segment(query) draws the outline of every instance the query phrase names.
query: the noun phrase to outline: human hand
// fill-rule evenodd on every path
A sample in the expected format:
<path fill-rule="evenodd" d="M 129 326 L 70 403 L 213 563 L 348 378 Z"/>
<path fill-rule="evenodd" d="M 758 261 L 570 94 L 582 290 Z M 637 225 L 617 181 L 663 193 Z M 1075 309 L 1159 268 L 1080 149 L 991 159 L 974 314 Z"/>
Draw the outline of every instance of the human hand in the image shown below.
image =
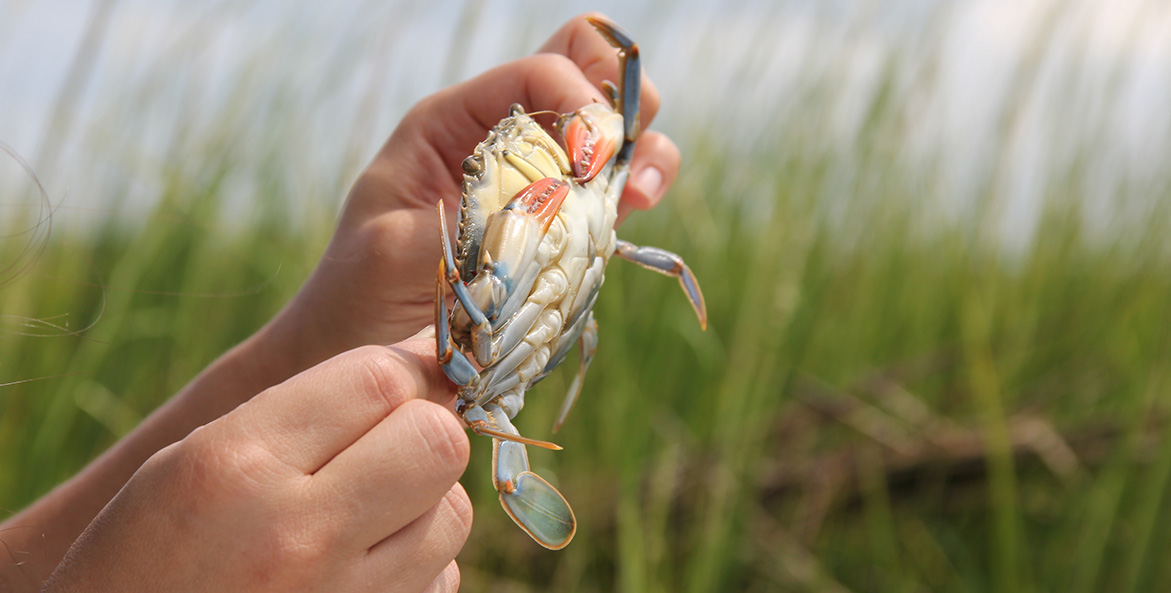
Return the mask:
<path fill-rule="evenodd" d="M 603 80 L 618 80 L 617 52 L 580 16 L 564 26 L 534 55 L 504 65 L 423 99 L 408 113 L 382 149 L 354 185 L 334 237 L 316 271 L 290 305 L 266 329 L 291 365 L 301 369 L 349 348 L 369 343 L 391 343 L 434 321 L 435 273 L 440 256 L 436 203 L 442 200 L 450 213 L 457 207 L 461 191 L 461 162 L 509 110 L 510 104 L 521 103 L 528 111 L 549 110 L 564 113 L 605 98 L 600 90 Z M 631 177 L 620 202 L 620 217 L 633 208 L 649 208 L 658 202 L 679 169 L 679 151 L 666 136 L 646 130 L 636 146 Z M 660 104 L 658 91 L 644 76 L 640 115 L 645 128 L 654 117 Z"/>
<path fill-rule="evenodd" d="M 266 391 L 150 458 L 80 537 L 48 583 L 47 591 L 422 591 L 455 591 L 460 577 L 453 559 L 470 532 L 471 504 L 457 480 L 466 467 L 469 444 L 461 424 L 444 405 L 454 398 L 453 388 L 434 360 L 434 341 L 420 338 L 389 347 L 365 347 L 336 357 Z"/>

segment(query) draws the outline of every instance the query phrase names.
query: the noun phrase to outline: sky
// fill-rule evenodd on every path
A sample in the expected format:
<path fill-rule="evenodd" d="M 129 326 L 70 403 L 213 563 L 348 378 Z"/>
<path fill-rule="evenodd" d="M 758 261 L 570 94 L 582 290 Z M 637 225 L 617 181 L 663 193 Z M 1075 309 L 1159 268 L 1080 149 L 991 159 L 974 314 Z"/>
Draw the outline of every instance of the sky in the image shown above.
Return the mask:
<path fill-rule="evenodd" d="M 279 95 L 297 113 L 308 143 L 330 153 L 374 151 L 411 104 L 434 90 L 530 52 L 565 20 L 587 9 L 602 10 L 622 25 L 640 41 L 645 67 L 665 97 L 657 127 L 678 138 L 702 135 L 721 137 L 721 150 L 759 151 L 780 128 L 802 121 L 800 90 L 814 83 L 829 84 L 833 96 L 825 106 L 831 139 L 845 146 L 853 142 L 885 66 L 896 59 L 904 72 L 930 72 L 908 83 L 900 99 L 914 103 L 915 131 L 903 149 L 913 159 L 943 154 L 959 195 L 971 178 L 986 174 L 988 152 L 1009 125 L 1016 173 L 1009 178 L 1010 218 L 1027 227 L 1035 217 L 1042 179 L 1034 172 L 1060 166 L 1071 135 L 1092 135 L 1103 147 L 1098 180 L 1109 189 L 1111 176 L 1146 178 L 1159 173 L 1171 120 L 1171 8 L 1138 0 L 1063 2 L 1053 0 L 716 2 L 697 0 L 674 3 L 606 0 L 592 3 L 552 3 L 515 0 L 331 2 L 277 0 L 198 2 L 167 0 L 11 0 L 0 2 L 0 139 L 50 177 L 46 185 L 76 208 L 102 210 L 102 193 L 78 191 L 92 183 L 74 159 L 103 149 L 73 139 L 100 128 L 117 142 L 120 129 L 137 143 L 138 156 L 166 150 L 175 137 L 176 118 L 211 129 L 218 122 L 201 119 L 230 99 L 263 106 Z M 104 5 L 109 19 L 97 51 L 78 54 L 88 25 Z M 63 91 L 66 74 L 77 61 L 94 64 L 82 84 Z M 55 141 L 65 165 L 49 173 L 38 160 Z M 133 194 L 145 202 L 157 188 L 143 179 Z M 22 173 L 10 164 L 0 167 L 0 186 Z M 336 160 L 306 155 L 304 160 L 335 168 Z M 340 137 L 334 132 L 343 120 L 357 131 Z M 1005 103 L 1010 101 L 1021 106 L 1006 124 Z"/>

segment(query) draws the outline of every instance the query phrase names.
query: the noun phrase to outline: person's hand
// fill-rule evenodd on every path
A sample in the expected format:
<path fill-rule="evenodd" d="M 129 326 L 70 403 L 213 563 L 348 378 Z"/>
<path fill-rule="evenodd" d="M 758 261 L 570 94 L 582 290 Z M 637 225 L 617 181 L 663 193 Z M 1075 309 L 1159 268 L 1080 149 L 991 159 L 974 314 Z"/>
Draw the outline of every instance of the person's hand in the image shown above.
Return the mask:
<path fill-rule="evenodd" d="M 350 348 L 369 343 L 392 343 L 435 321 L 434 299 L 437 266 L 441 255 L 436 204 L 443 200 L 453 229 L 462 187 L 461 162 L 487 134 L 488 130 L 509 113 L 510 104 L 519 103 L 528 111 L 549 110 L 564 113 L 605 98 L 600 90 L 603 80 L 618 80 L 617 51 L 581 16 L 559 29 L 537 54 L 509 63 L 421 100 L 407 115 L 353 187 L 335 235 L 317 269 L 297 297 L 266 330 L 281 348 L 296 350 L 279 354 L 301 369 Z M 635 149 L 631 177 L 620 202 L 620 217 L 632 208 L 646 209 L 657 204 L 679 169 L 679 151 L 667 137 L 645 129 Z M 655 87 L 644 76 L 641 109 L 642 127 L 648 126 L 658 110 L 660 99 Z"/>
<path fill-rule="evenodd" d="M 150 458 L 78 539 L 49 582 L 47 591 L 280 591 L 455 591 L 460 575 L 453 560 L 468 535 L 472 516 L 470 502 L 457 480 L 466 466 L 469 446 L 465 431 L 450 410 L 439 404 L 452 402 L 454 390 L 435 362 L 433 340 L 420 339 L 388 347 L 366 347 L 343 354 L 266 391 Z"/>
<path fill-rule="evenodd" d="M 440 255 L 436 202 L 454 213 L 461 193 L 461 162 L 516 102 L 530 111 L 569 112 L 603 98 L 602 81 L 618 79 L 616 51 L 582 18 L 575 18 L 552 36 L 539 52 L 422 99 L 407 115 L 351 190 L 337 231 L 316 271 L 292 302 L 262 330 L 219 359 L 117 445 L 68 482 L 2 524 L 6 548 L 33 556 L 0 572 L 0 585 L 11 579 L 37 587 L 68 549 L 72 550 L 51 581 L 55 590 L 87 590 L 86 577 L 109 583 L 112 590 L 245 589 L 247 584 L 274 590 L 361 590 L 363 586 L 448 590 L 459 574 L 451 560 L 467 533 L 471 507 L 456 481 L 466 463 L 467 441 L 458 421 L 443 408 L 410 398 L 451 399 L 454 389 L 436 364 L 433 339 L 389 349 L 369 347 L 323 362 L 360 345 L 395 343 L 434 321 L 435 278 Z M 679 151 L 667 137 L 645 129 L 635 149 L 631 176 L 619 207 L 619 218 L 631 209 L 655 206 L 679 169 Z M 640 122 L 648 126 L 659 108 L 659 94 L 644 76 Z"/>

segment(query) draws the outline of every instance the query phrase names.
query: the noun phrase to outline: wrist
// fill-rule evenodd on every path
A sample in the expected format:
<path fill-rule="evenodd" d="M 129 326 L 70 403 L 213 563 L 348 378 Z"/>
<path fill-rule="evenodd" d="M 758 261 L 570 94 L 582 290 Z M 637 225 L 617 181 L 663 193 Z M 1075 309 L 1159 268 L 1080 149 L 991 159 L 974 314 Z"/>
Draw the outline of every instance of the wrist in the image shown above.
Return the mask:
<path fill-rule="evenodd" d="M 297 341 L 286 328 L 276 324 L 274 320 L 217 359 L 189 383 L 179 394 L 179 399 L 198 401 L 200 408 L 210 413 L 204 422 L 209 421 L 229 411 L 267 388 L 280 383 L 302 370 L 295 346 Z"/>

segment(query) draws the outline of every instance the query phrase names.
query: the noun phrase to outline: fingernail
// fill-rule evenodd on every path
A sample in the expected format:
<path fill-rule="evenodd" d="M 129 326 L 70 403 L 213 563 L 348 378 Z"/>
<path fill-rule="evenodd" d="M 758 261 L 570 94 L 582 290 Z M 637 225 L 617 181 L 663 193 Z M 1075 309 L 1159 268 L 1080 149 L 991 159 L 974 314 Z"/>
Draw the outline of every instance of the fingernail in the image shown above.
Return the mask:
<path fill-rule="evenodd" d="M 649 166 L 639 171 L 633 181 L 634 185 L 645 195 L 655 201 L 659 198 L 663 183 L 663 174 L 657 167 Z"/>

